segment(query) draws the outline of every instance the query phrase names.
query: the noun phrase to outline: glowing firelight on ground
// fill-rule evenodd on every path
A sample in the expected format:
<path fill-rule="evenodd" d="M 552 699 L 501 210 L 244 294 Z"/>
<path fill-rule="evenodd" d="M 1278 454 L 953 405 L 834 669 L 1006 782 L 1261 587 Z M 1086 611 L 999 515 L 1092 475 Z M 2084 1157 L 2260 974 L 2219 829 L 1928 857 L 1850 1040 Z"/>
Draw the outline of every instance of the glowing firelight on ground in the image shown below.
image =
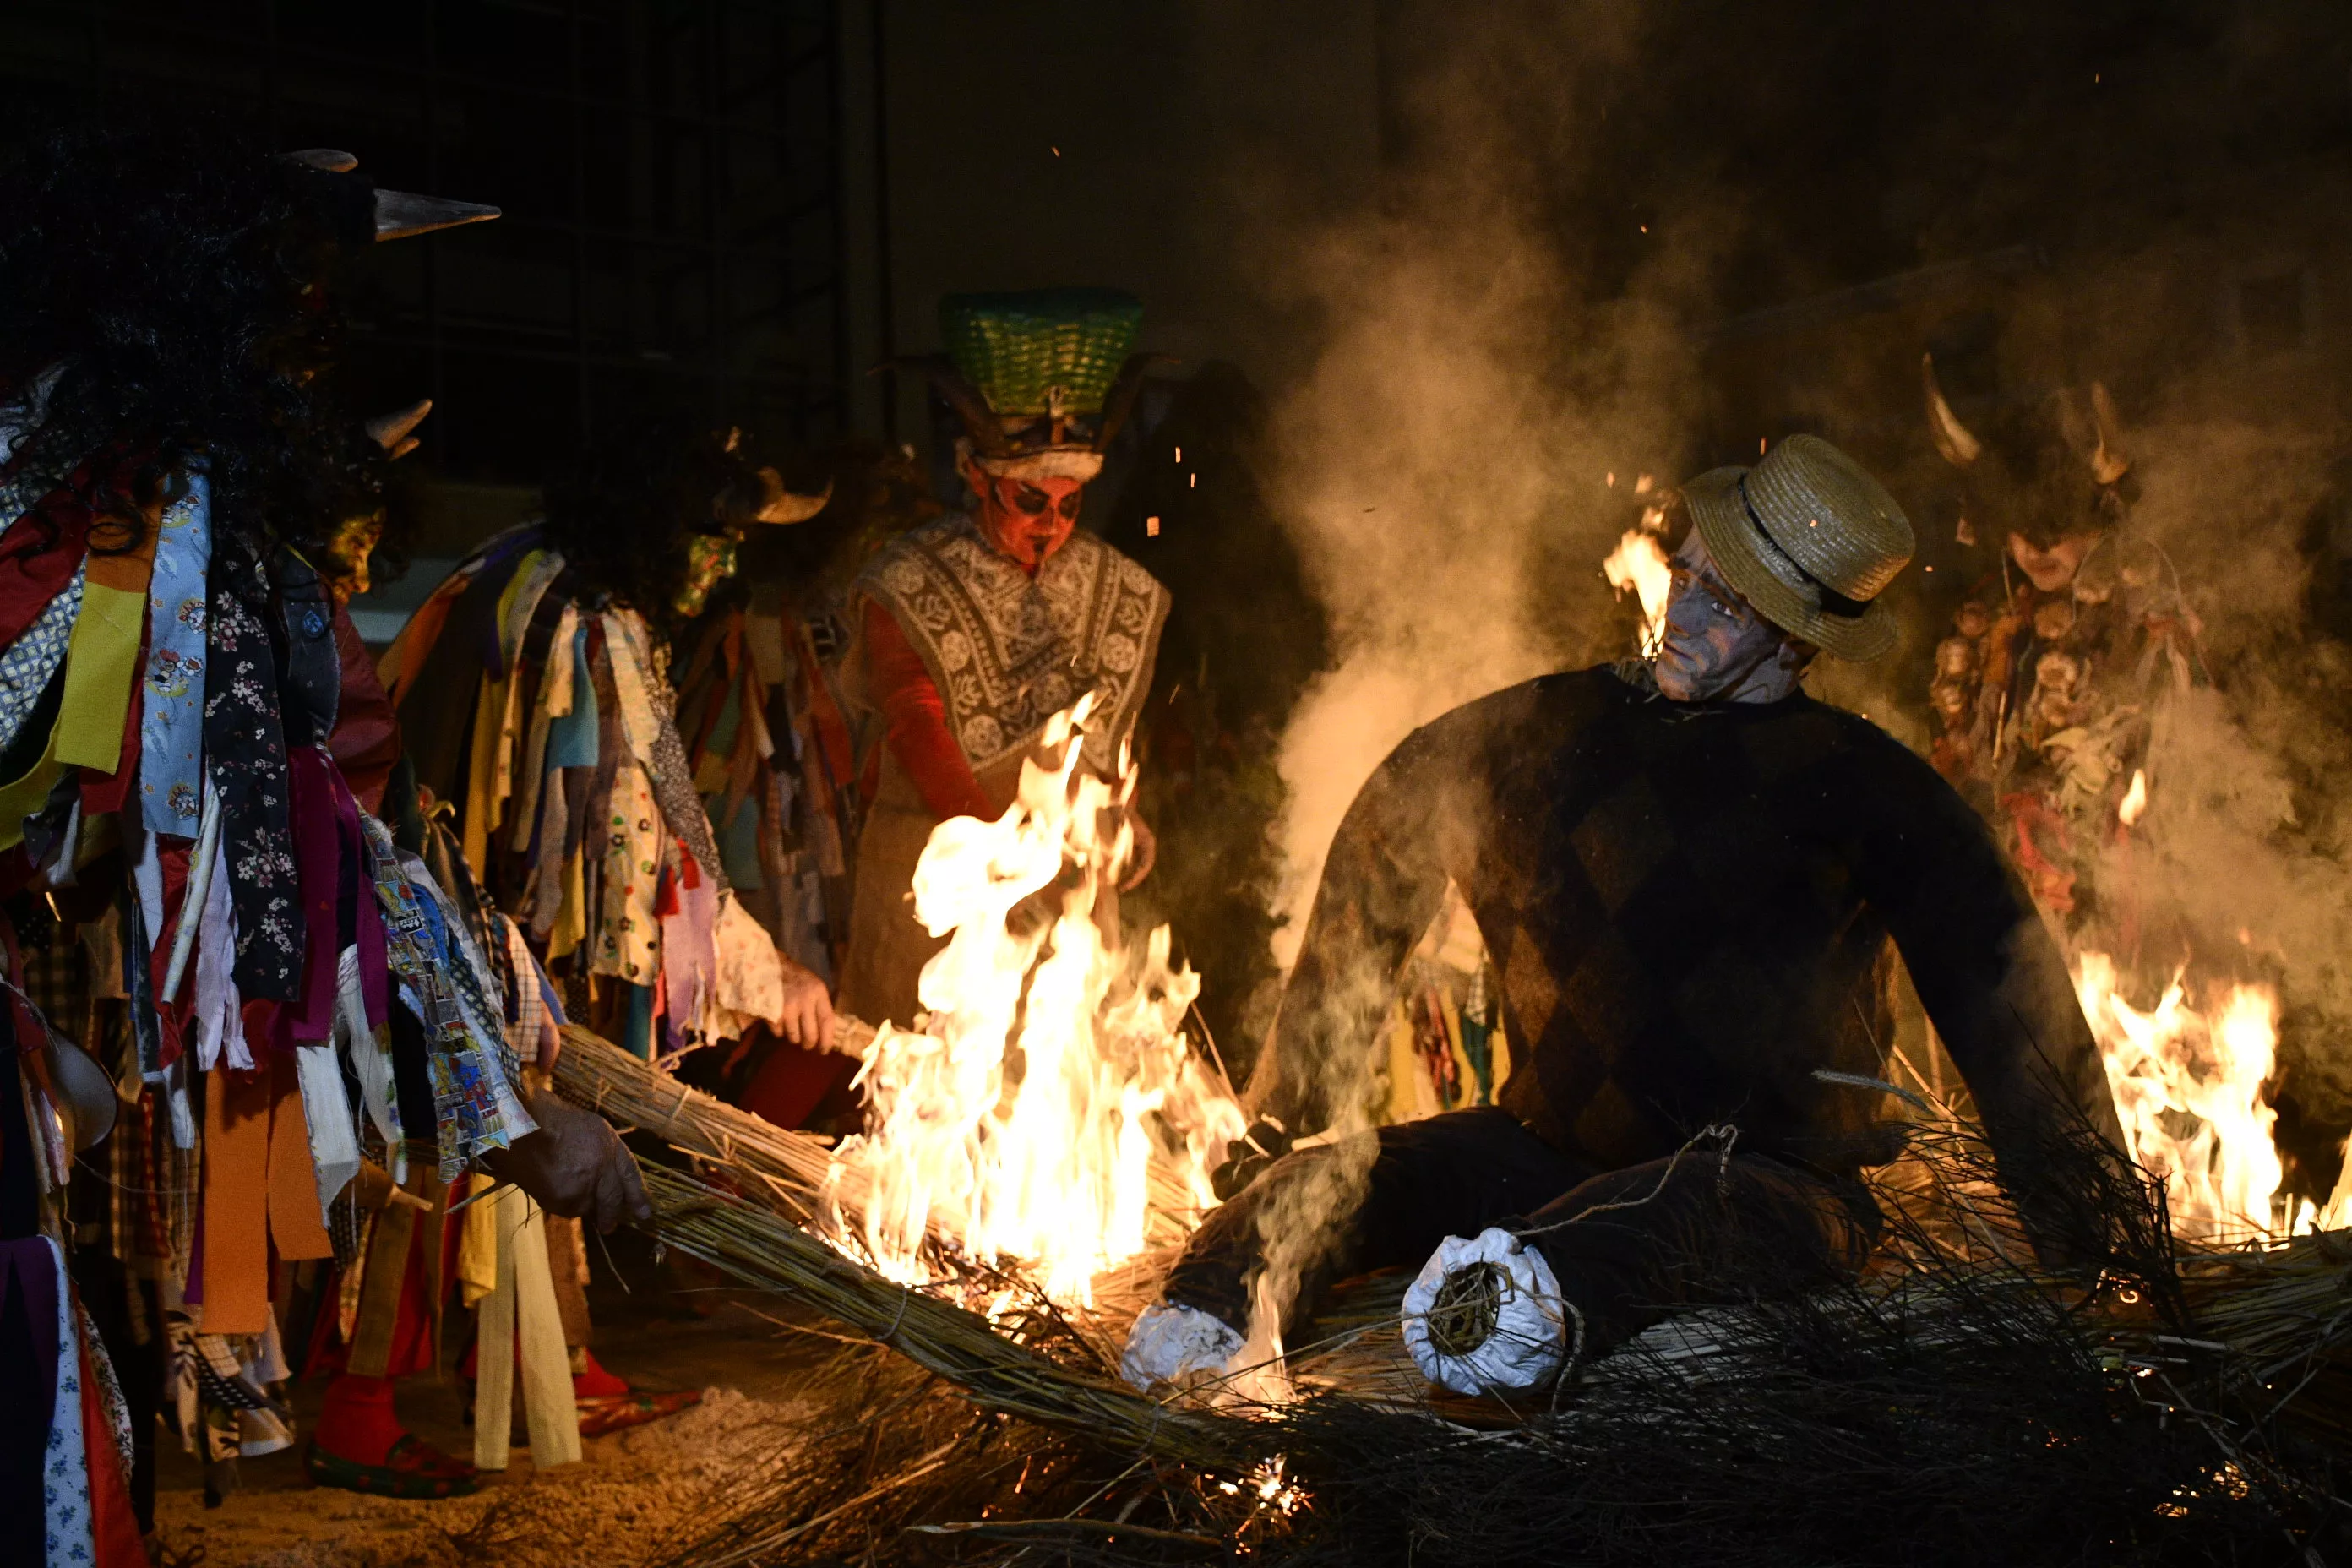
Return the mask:
<path fill-rule="evenodd" d="M 1246 1124 L 1227 1087 L 1192 1052 L 1179 1028 L 1200 984 L 1190 969 L 1171 968 L 1168 929 L 1154 930 L 1139 953 L 1124 950 L 1104 907 L 1134 848 L 1121 812 L 1136 781 L 1125 759 L 1115 784 L 1080 765 L 1088 699 L 1048 723 L 1041 750 L 1054 763 L 1024 763 L 1015 804 L 995 822 L 954 817 L 935 828 L 913 879 L 915 914 L 933 936 L 953 934 L 922 971 L 919 1027 L 880 1026 L 856 1079 L 868 1104 L 868 1132 L 845 1141 L 835 1156 L 835 1175 L 856 1174 L 866 1195 L 861 1215 L 835 1218 L 886 1274 L 912 1284 L 930 1277 L 922 1257 L 927 1232 L 982 1263 L 1017 1264 L 1055 1301 L 1090 1304 L 1095 1276 L 1181 1235 L 1215 1201 L 1208 1175 Z"/>
<path fill-rule="evenodd" d="M 2277 1199 L 2284 1171 L 2273 1140 L 2275 1115 L 2264 1089 L 2276 1063 L 2279 1005 L 2276 992 L 2265 984 L 2217 984 L 2209 1012 L 2193 1006 L 2179 973 L 2149 1012 L 2136 1008 L 2121 993 L 2116 966 L 2106 953 L 2084 952 L 2077 963 L 2076 982 L 2083 1006 L 2097 1037 L 2130 1154 L 2148 1172 L 2164 1179 L 2175 1233 L 2191 1240 L 2227 1243 L 2269 1238 L 2291 1228 Z"/>

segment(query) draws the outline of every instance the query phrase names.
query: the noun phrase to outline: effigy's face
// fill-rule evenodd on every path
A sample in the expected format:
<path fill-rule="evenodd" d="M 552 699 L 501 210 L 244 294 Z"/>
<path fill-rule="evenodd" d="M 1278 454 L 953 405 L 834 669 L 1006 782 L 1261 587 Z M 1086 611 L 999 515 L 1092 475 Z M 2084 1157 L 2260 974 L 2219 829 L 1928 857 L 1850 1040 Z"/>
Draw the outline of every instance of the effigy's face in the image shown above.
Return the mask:
<path fill-rule="evenodd" d="M 1023 568 L 1033 571 L 1062 547 L 1075 528 L 1081 509 L 1085 481 L 1073 479 L 1023 479 L 989 474 L 974 466 L 967 472 L 980 502 L 975 521 L 992 547 Z"/>
<path fill-rule="evenodd" d="M 1674 586 L 1664 612 L 1664 626 L 1653 669 L 1661 694 L 1678 701 L 1703 700 L 1732 689 L 1768 660 L 1777 657 L 1787 637 L 1721 578 L 1695 529 L 1671 564 Z"/>

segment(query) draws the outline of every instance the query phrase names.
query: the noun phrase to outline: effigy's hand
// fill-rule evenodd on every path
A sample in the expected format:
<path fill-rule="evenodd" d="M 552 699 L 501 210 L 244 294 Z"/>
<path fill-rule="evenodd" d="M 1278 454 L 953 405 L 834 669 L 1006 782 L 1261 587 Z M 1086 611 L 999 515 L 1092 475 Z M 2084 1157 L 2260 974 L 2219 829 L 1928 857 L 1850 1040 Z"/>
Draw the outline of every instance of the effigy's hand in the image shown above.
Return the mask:
<path fill-rule="evenodd" d="M 483 1162 L 496 1177 L 513 1183 L 551 1215 L 583 1219 L 607 1234 L 625 1221 L 644 1222 L 654 1214 L 633 1158 L 614 1130 L 601 1116 L 572 1105 L 549 1092 L 529 1094 L 524 1104 L 539 1128 Z"/>
<path fill-rule="evenodd" d="M 1221 1202 L 1231 1200 L 1255 1182 L 1265 1170 L 1291 1151 L 1292 1140 L 1280 1124 L 1268 1118 L 1255 1122 L 1242 1137 L 1227 1143 L 1227 1160 L 1211 1173 L 1213 1190 Z"/>
<path fill-rule="evenodd" d="M 783 1006 L 781 1020 L 783 1034 L 793 1045 L 817 1050 L 835 1048 L 839 1037 L 840 1022 L 823 978 L 780 953 L 784 968 Z"/>

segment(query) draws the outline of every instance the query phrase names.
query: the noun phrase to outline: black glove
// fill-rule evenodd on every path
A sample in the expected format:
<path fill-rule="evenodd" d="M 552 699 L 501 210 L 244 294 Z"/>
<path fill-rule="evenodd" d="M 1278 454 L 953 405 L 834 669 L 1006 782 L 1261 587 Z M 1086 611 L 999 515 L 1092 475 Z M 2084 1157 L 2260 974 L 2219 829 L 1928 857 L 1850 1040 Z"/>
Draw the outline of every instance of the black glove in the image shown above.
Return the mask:
<path fill-rule="evenodd" d="M 1221 1202 L 1230 1201 L 1255 1182 L 1261 1173 L 1290 1152 L 1293 1141 L 1280 1124 L 1269 1119 L 1255 1122 L 1242 1137 L 1228 1143 L 1227 1160 L 1211 1174 L 1213 1190 Z"/>
<path fill-rule="evenodd" d="M 548 1092 L 529 1095 L 525 1105 L 539 1130 L 516 1140 L 508 1149 L 485 1157 L 483 1163 L 497 1179 L 511 1182 L 553 1215 L 585 1219 L 601 1233 L 608 1233 L 625 1221 L 644 1222 L 654 1213 L 637 1172 L 635 1160 L 610 1125 L 599 1115 L 567 1103 Z"/>

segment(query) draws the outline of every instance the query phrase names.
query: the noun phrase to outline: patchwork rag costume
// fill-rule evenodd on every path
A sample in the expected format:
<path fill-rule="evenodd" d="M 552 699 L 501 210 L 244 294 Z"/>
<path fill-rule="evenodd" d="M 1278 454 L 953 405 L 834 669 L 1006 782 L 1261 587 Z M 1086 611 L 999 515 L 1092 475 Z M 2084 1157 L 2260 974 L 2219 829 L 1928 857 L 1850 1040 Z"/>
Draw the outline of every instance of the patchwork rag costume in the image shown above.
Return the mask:
<path fill-rule="evenodd" d="M 782 973 L 772 937 L 736 897 L 700 785 L 740 810 L 750 797 L 750 760 L 774 751 L 761 703 L 745 712 L 740 687 L 729 754 L 746 765 L 740 796 L 729 773 L 690 763 L 667 671 L 669 654 L 637 609 L 584 584 L 535 524 L 500 534 L 461 563 L 415 613 L 381 661 L 385 688 L 399 705 L 415 780 L 439 810 L 446 804 L 465 864 L 572 999 L 572 1007 L 644 1057 L 740 1035 L 752 1019 L 775 1017 L 782 1006 Z M 698 749 L 708 748 L 712 730 L 698 723 Z"/>
<path fill-rule="evenodd" d="M 2128 868 L 2131 832 L 2166 773 L 2158 737 L 2181 696 L 2211 680 L 2198 643 L 2199 622 L 2167 552 L 2128 521 L 2137 483 L 2113 403 L 2104 385 L 2062 392 L 2032 415 L 2001 419 L 1981 440 L 1944 399 L 1930 358 L 1922 357 L 1927 421 L 1937 451 L 1958 474 L 1961 536 L 1948 574 L 1960 597 L 1939 607 L 1951 617 L 1926 694 L 1932 761 L 1994 824 L 2040 905 L 2078 947 L 2128 954 L 2137 947 L 2145 917 Z"/>
<path fill-rule="evenodd" d="M 950 515 L 899 537 L 871 561 L 853 589 L 857 689 L 882 732 L 867 761 L 870 800 L 858 852 L 849 955 L 841 990 L 843 1010 L 862 1019 L 912 1023 L 921 967 L 940 944 L 916 921 L 906 895 L 932 828 L 956 815 L 994 819 L 1012 800 L 1021 768 L 1049 717 L 1092 694 L 1085 751 L 1087 766 L 1111 775 L 1150 689 L 1169 595 L 1144 568 L 1091 533 L 1077 531 L 1032 568 L 1007 558 L 970 515 Z M 968 455 L 990 476 L 1091 479 L 1132 403 L 1147 357 L 1130 354 L 1141 309 L 1130 297 L 1101 289 L 949 298 L 940 309 L 947 355 L 923 364 L 964 422 Z"/>
<path fill-rule="evenodd" d="M 450 889 L 378 816 L 391 716 L 350 621 L 294 540 L 318 538 L 334 520 L 268 512 L 257 467 L 310 462 L 320 496 L 367 489 L 365 460 L 329 472 L 333 441 L 274 453 L 228 408 L 222 431 L 189 426 L 186 406 L 131 403 L 121 429 L 87 428 L 75 415 L 110 395 L 72 352 L 7 387 L 0 424 L 0 927 L 7 982 L 0 1014 L 0 1560 L 143 1564 L 159 1406 L 205 1465 L 208 1500 L 233 1485 L 236 1460 L 290 1444 L 290 1415 L 272 1389 L 289 1373 L 279 1328 L 286 1279 L 364 1251 L 373 1220 L 354 1179 L 370 1169 L 439 1182 L 532 1133 L 508 1027 L 513 970 L 469 938 Z M 497 215 L 372 187 L 344 154 L 320 151 L 194 172 L 220 202 L 242 192 L 265 215 L 208 252 L 206 266 L 256 268 L 296 319 L 320 309 L 289 257 L 321 268 L 341 247 Z M 254 395 L 284 395 L 310 378 L 257 357 Z M 295 430 L 331 416 L 308 405 L 280 410 Z"/>

